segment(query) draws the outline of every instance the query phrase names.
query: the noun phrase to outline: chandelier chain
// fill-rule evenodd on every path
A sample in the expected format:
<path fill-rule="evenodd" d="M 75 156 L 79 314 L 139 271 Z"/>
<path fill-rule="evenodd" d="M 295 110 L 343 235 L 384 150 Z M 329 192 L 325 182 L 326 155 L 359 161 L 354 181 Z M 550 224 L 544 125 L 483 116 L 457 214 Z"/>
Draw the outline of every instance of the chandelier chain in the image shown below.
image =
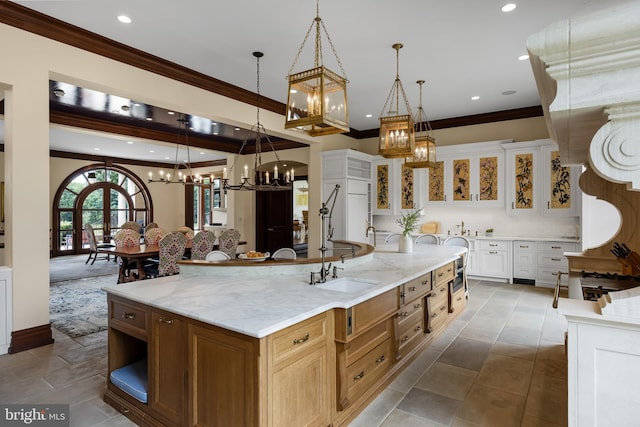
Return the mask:
<path fill-rule="evenodd" d="M 400 43 L 393 46 L 396 50 L 396 76 L 386 100 L 380 115 L 381 117 L 388 111 L 390 115 L 392 110 L 390 109 L 394 107 L 393 98 L 395 98 L 395 114 L 400 115 L 399 109 L 400 105 L 400 93 L 402 95 L 406 110 L 408 115 L 412 116 L 411 108 L 406 94 L 399 76 L 399 51 L 402 46 Z M 390 110 L 385 110 L 388 104 Z"/>

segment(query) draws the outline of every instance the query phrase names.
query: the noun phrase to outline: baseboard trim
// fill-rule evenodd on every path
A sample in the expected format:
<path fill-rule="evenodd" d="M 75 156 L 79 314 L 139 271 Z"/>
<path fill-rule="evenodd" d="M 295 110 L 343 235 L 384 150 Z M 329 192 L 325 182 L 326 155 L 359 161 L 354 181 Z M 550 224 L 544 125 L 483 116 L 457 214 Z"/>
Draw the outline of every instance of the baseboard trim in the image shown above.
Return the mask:
<path fill-rule="evenodd" d="M 54 339 L 52 337 L 52 332 L 50 323 L 43 325 L 17 331 L 13 331 L 11 335 L 11 344 L 8 350 L 9 353 L 12 354 L 38 347 L 54 343 Z"/>

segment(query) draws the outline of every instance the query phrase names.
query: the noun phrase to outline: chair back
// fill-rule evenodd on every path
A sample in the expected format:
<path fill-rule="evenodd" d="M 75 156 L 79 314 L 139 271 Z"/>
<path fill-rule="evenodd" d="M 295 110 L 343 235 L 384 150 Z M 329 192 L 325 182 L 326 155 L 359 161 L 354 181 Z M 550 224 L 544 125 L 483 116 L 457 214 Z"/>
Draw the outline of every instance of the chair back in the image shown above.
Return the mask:
<path fill-rule="evenodd" d="M 84 225 L 84 230 L 85 236 L 88 242 L 90 250 L 93 251 L 97 252 L 98 248 L 97 247 L 97 242 L 95 236 L 94 230 L 91 224 L 88 223 Z"/>
<path fill-rule="evenodd" d="M 191 228 L 187 226 L 181 226 L 175 231 L 183 233 L 187 239 L 187 241 L 192 241 L 194 237 L 194 230 Z"/>
<path fill-rule="evenodd" d="M 421 234 L 415 239 L 415 243 L 418 244 L 437 244 L 440 242 L 439 241 L 438 237 L 432 234 Z"/>
<path fill-rule="evenodd" d="M 468 248 L 464 258 L 465 265 L 466 266 L 469 254 L 470 244 L 469 240 L 463 236 L 451 236 L 444 241 L 443 245 L 448 246 L 456 246 Z"/>
<path fill-rule="evenodd" d="M 151 222 L 145 226 L 145 233 L 151 229 L 159 227 L 157 223 L 153 222 Z"/>
<path fill-rule="evenodd" d="M 128 221 L 124 223 L 123 223 L 120 228 L 123 229 L 130 229 L 134 231 L 139 234 L 141 229 L 141 226 L 135 221 Z"/>
<path fill-rule="evenodd" d="M 385 239 L 384 243 L 393 243 L 398 242 L 401 236 L 401 234 L 399 233 L 391 233 L 393 234 L 389 234 Z"/>
<path fill-rule="evenodd" d="M 271 258 L 276 259 L 290 259 L 295 260 L 297 256 L 295 251 L 291 248 L 281 248 L 277 250 L 276 250 L 271 257 Z"/>
<path fill-rule="evenodd" d="M 227 254 L 231 258 L 236 258 L 236 252 L 240 239 L 240 232 L 235 229 L 227 229 L 220 235 L 219 240 L 219 249 Z"/>
<path fill-rule="evenodd" d="M 159 254 L 158 275 L 161 276 L 177 274 L 179 273 L 179 268 L 178 261 L 181 260 L 185 250 L 186 243 L 186 239 L 185 235 L 179 232 L 172 232 L 164 236 L 159 242 Z"/>
<path fill-rule="evenodd" d="M 203 230 L 194 236 L 191 251 L 191 260 L 202 260 L 206 259 L 207 254 L 212 251 L 215 243 L 215 234 L 211 231 Z"/>
<path fill-rule="evenodd" d="M 114 242 L 117 248 L 121 249 L 124 248 L 130 248 L 140 246 L 140 236 L 138 232 L 128 228 L 126 228 L 118 231 L 114 236 Z"/>
<path fill-rule="evenodd" d="M 158 227 L 148 229 L 145 233 L 144 240 L 146 245 L 158 245 L 160 240 L 169 233 L 162 228 Z"/>
<path fill-rule="evenodd" d="M 218 250 L 213 250 L 208 253 L 205 258 L 208 261 L 226 261 L 231 259 L 229 255 L 226 253 L 222 251 Z"/>

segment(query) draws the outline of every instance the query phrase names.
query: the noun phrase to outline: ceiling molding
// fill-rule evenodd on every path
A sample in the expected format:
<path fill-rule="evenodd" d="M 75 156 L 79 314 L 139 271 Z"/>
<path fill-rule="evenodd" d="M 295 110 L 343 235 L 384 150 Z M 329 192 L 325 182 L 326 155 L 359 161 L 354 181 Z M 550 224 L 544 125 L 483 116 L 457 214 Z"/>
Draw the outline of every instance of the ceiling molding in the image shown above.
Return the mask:
<path fill-rule="evenodd" d="M 76 153 L 54 150 L 50 150 L 50 157 L 96 162 L 108 164 L 122 164 L 160 168 L 171 169 L 174 167 L 174 163 L 151 162 L 147 161 L 93 155 Z M 222 166 L 226 165 L 226 160 L 217 160 L 213 161 L 191 163 L 192 168 L 210 167 L 217 166 Z M 4 145 L 2 145 L 2 151 L 4 151 Z"/>

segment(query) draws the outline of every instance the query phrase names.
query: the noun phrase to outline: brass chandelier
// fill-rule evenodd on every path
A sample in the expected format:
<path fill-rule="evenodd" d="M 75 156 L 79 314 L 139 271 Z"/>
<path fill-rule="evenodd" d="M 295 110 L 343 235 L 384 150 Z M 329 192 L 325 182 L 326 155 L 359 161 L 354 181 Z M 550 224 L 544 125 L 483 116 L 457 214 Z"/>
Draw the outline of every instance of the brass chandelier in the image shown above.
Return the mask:
<path fill-rule="evenodd" d="M 150 170 L 148 182 L 151 183 L 178 184 L 200 186 L 209 186 L 213 180 L 213 176 L 210 177 L 210 182 L 206 182 L 199 174 L 194 175 L 192 171 L 190 159 L 190 148 L 188 140 L 188 131 L 190 120 L 185 114 L 178 114 L 179 131 L 178 140 L 176 144 L 176 148 L 175 161 L 172 173 L 165 173 L 161 169 L 158 178 L 154 178 L 153 174 Z M 179 162 L 180 136 L 184 128 L 184 137 L 186 149 L 186 160 Z"/>
<path fill-rule="evenodd" d="M 239 158 L 242 154 L 249 141 L 249 137 L 245 138 L 231 168 L 227 171 L 226 167 L 223 170 L 223 177 L 222 182 L 224 190 L 259 191 L 283 191 L 292 190 L 293 184 L 295 177 L 293 168 L 286 171 L 264 127 L 260 122 L 260 58 L 265 55 L 261 52 L 253 52 L 253 56 L 256 58 L 257 70 L 256 113 L 256 124 L 251 127 L 251 131 L 255 132 L 255 147 L 254 166 L 253 171 L 250 171 L 249 166 L 245 163 L 239 183 L 233 184 L 228 174 L 232 176 L 234 168 Z M 262 139 L 264 138 L 275 155 L 276 161 L 272 173 L 264 168 L 262 164 Z"/>
<path fill-rule="evenodd" d="M 410 106 L 399 76 L 399 51 L 404 46 L 400 43 L 396 43 L 391 46 L 396 50 L 396 77 L 383 108 L 380 119 L 379 148 L 378 153 L 386 158 L 404 158 L 412 155 L 411 149 L 414 143 L 415 133 L 414 122 Z M 400 95 L 402 95 L 406 114 L 400 114 Z M 388 116 L 382 116 L 386 112 Z"/>
<path fill-rule="evenodd" d="M 316 16 L 308 30 L 293 62 L 288 74 L 288 97 L 286 113 L 285 129 L 293 128 L 303 131 L 312 136 L 317 136 L 341 133 L 349 131 L 346 89 L 346 74 L 329 35 L 319 14 L 319 0 L 316 0 Z M 313 68 L 293 74 L 293 71 L 309 36 L 315 25 L 315 51 Z M 321 28 L 322 28 L 342 73 L 342 76 L 330 70 L 322 64 L 322 45 Z"/>
<path fill-rule="evenodd" d="M 422 87 L 425 82 L 424 80 L 417 80 L 420 90 L 420 102 L 416 119 L 416 129 L 414 143 L 411 147 L 411 156 L 405 158 L 405 165 L 412 168 L 428 168 L 436 166 L 436 140 L 431 135 L 431 126 L 424 111 L 422 103 Z"/>

